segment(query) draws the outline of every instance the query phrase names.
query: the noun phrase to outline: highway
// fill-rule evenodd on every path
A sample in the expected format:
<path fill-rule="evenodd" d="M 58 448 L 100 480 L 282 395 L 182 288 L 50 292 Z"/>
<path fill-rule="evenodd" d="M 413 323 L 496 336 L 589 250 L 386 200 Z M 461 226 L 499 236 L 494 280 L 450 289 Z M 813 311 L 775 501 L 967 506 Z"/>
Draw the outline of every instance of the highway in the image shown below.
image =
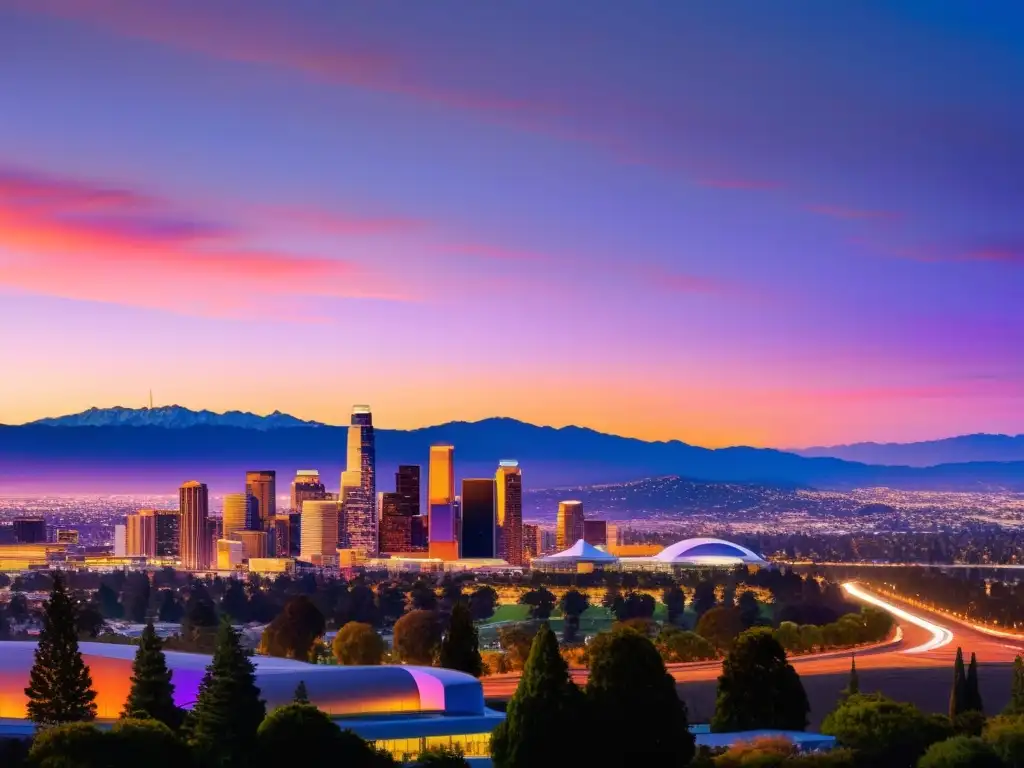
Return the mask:
<path fill-rule="evenodd" d="M 966 660 L 975 651 L 980 663 L 987 665 L 1011 663 L 1018 654 L 1024 655 L 1024 638 L 1000 636 L 918 607 L 912 607 L 892 598 L 879 596 L 853 583 L 846 583 L 843 588 L 853 598 L 886 610 L 892 614 L 899 628 L 898 641 L 855 651 L 858 670 L 907 670 L 951 667 L 958 647 L 962 646 Z M 793 657 L 789 660 L 801 676 L 828 675 L 847 673 L 850 667 L 851 651 L 832 652 Z M 680 684 L 715 680 L 721 672 L 721 663 L 716 661 L 667 665 L 668 670 Z M 489 698 L 509 698 L 514 692 L 519 680 L 519 673 L 487 677 L 483 679 L 484 695 Z M 587 669 L 576 669 L 572 671 L 573 680 L 582 685 L 587 681 Z"/>

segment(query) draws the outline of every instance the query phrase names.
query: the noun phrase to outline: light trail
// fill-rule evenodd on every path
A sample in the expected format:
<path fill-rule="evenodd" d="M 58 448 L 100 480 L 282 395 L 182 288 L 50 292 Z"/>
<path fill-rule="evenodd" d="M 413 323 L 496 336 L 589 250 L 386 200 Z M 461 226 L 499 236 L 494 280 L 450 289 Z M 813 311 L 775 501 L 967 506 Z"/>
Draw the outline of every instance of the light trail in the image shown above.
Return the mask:
<path fill-rule="evenodd" d="M 905 610 L 883 600 L 861 589 L 854 582 L 847 582 L 842 585 L 844 590 L 852 596 L 862 601 L 884 610 L 901 619 L 922 628 L 931 633 L 932 638 L 923 644 L 907 650 L 903 653 L 912 654 L 924 653 L 938 649 L 952 642 L 954 635 L 949 629 L 928 621 Z"/>

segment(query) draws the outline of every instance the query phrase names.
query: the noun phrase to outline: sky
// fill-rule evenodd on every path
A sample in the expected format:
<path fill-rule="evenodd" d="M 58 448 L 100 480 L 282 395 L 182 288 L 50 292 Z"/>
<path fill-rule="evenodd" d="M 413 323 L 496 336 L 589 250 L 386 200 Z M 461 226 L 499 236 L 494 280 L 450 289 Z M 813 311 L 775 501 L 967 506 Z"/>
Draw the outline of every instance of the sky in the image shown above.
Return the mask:
<path fill-rule="evenodd" d="M 167 404 L 218 410 L 282 411 L 330 423 L 345 423 L 352 403 L 370 403 L 379 426 L 401 428 L 498 416 L 704 445 L 808 446 L 869 440 L 908 441 L 975 432 L 1024 433 L 1024 8 L 1013 2 L 652 2 L 365 2 L 236 0 L 0 0 L 0 423 L 14 424 L 97 406 Z"/>

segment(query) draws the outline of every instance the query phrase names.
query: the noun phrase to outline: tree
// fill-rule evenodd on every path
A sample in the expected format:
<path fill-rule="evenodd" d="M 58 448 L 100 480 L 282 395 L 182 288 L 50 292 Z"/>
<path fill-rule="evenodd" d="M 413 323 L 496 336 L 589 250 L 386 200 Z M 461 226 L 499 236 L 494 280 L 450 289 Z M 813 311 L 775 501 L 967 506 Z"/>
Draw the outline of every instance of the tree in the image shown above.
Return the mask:
<path fill-rule="evenodd" d="M 405 610 L 405 594 L 402 589 L 393 584 L 380 584 L 377 588 L 376 596 L 378 617 L 387 625 L 391 625 L 401 617 Z"/>
<path fill-rule="evenodd" d="M 694 632 L 687 631 L 671 625 L 665 625 L 660 631 L 655 641 L 656 646 L 666 663 L 692 662 L 716 658 L 716 651 L 713 645 L 704 638 Z"/>
<path fill-rule="evenodd" d="M 178 728 L 182 721 L 182 711 L 173 703 L 174 686 L 171 673 L 167 666 L 162 643 L 156 633 L 152 623 L 148 623 L 143 631 L 133 664 L 130 691 L 122 713 L 123 718 L 147 717 L 160 722 L 172 729 Z"/>
<path fill-rule="evenodd" d="M 547 620 L 553 611 L 556 603 L 555 596 L 550 591 L 543 587 L 524 593 L 520 599 L 520 603 L 530 606 L 530 618 L 536 620 Z"/>
<path fill-rule="evenodd" d="M 462 602 L 455 604 L 452 610 L 447 631 L 441 641 L 439 659 L 439 666 L 464 672 L 479 678 L 483 673 L 483 664 L 479 649 L 478 633 L 473 623 L 469 608 Z"/>
<path fill-rule="evenodd" d="M 1024 715 L 1024 658 L 1017 654 L 1013 663 L 1011 690 L 1011 695 L 1010 700 L 1003 712 L 1004 715 Z"/>
<path fill-rule="evenodd" d="M 410 605 L 415 610 L 433 611 L 437 609 L 438 601 L 436 593 L 432 587 L 422 580 L 418 580 L 413 586 L 410 592 Z"/>
<path fill-rule="evenodd" d="M 560 654 L 555 634 L 547 624 L 542 624 L 535 637 L 519 684 L 506 710 L 506 719 L 499 724 L 493 733 L 491 741 L 492 760 L 495 768 L 520 768 L 524 766 L 573 765 L 579 760 L 579 746 L 577 740 L 569 738 L 585 720 L 582 694 L 570 678 L 567 664 Z"/>
<path fill-rule="evenodd" d="M 403 616 L 394 626 L 394 648 L 401 661 L 412 664 L 431 665 L 440 641 L 441 634 L 437 615 L 433 611 L 421 610 L 413 610 Z"/>
<path fill-rule="evenodd" d="M 565 618 L 564 629 L 564 638 L 566 642 L 574 642 L 578 633 L 581 615 L 589 608 L 589 600 L 586 595 L 575 589 L 571 589 L 564 593 L 560 602 L 560 607 Z"/>
<path fill-rule="evenodd" d="M 141 765 L 150 768 L 182 768 L 191 764 L 191 755 L 186 744 L 164 723 L 151 719 L 137 719 L 129 718 L 117 721 L 104 737 L 109 768 L 130 768 Z"/>
<path fill-rule="evenodd" d="M 29 763 L 36 768 L 92 768 L 105 765 L 108 757 L 107 746 L 104 734 L 91 724 L 83 722 L 69 722 L 44 729 L 34 737 L 29 753 Z"/>
<path fill-rule="evenodd" d="M 730 648 L 743 629 L 740 612 L 737 608 L 723 606 L 710 609 L 701 616 L 696 627 L 696 633 L 708 640 L 719 652 L 725 652 Z"/>
<path fill-rule="evenodd" d="M 740 594 L 737 603 L 737 607 L 739 611 L 741 623 L 744 629 L 748 629 L 759 624 L 760 618 L 760 606 L 753 591 L 746 590 Z"/>
<path fill-rule="evenodd" d="M 180 623 L 182 619 L 184 612 L 183 608 L 174 591 L 170 589 L 161 589 L 160 594 L 158 612 L 158 621 L 162 623 Z"/>
<path fill-rule="evenodd" d="M 360 622 L 348 622 L 336 634 L 332 643 L 332 651 L 339 664 L 346 665 L 377 665 L 381 664 L 386 647 L 384 641 L 375 629 L 368 624 Z"/>
<path fill-rule="evenodd" d="M 954 674 L 949 703 L 949 717 L 951 721 L 967 710 L 967 680 L 964 665 L 962 649 L 958 646 L 954 664 Z"/>
<path fill-rule="evenodd" d="M 421 752 L 413 765 L 419 768 L 469 768 L 469 764 L 465 758 L 462 749 L 458 747 L 448 747 L 440 746 Z"/>
<path fill-rule="evenodd" d="M 859 686 L 859 677 L 856 669 L 855 656 L 851 656 L 851 665 L 848 684 L 846 688 L 841 693 L 841 701 L 845 701 L 849 697 L 860 693 Z"/>
<path fill-rule="evenodd" d="M 668 622 L 671 624 L 678 624 L 685 611 L 685 593 L 677 584 L 663 590 L 662 597 L 662 602 L 666 606 Z"/>
<path fill-rule="evenodd" d="M 718 692 L 715 711 L 711 726 L 713 731 L 721 732 L 763 729 L 802 730 L 806 727 L 809 703 L 799 676 L 787 661 L 785 652 L 768 628 L 756 628 L 743 632 L 737 639 L 723 662 L 723 671 L 718 680 Z"/>
<path fill-rule="evenodd" d="M 224 619 L 218 632 L 212 662 L 208 667 L 201 683 L 190 721 L 190 741 L 205 763 L 223 768 L 238 766 L 242 768 L 252 762 L 256 732 L 265 715 L 265 706 L 255 682 L 255 667 L 239 642 L 238 635 Z"/>
<path fill-rule="evenodd" d="M 1024 765 L 1024 719 L 1016 715 L 1002 715 L 989 720 L 981 737 L 992 746 L 1003 762 L 1009 768 L 1017 768 Z"/>
<path fill-rule="evenodd" d="M 823 733 L 835 736 L 840 745 L 853 749 L 858 755 L 859 763 L 864 766 L 912 766 L 931 745 L 949 737 L 952 731 L 948 718 L 936 715 L 926 715 L 911 704 L 899 703 L 878 694 L 859 694 L 850 697 L 825 718 L 821 729 Z"/>
<path fill-rule="evenodd" d="M 698 618 L 715 606 L 717 602 L 715 594 L 715 587 L 714 582 L 706 579 L 699 582 L 695 588 L 692 603 L 692 607 Z"/>
<path fill-rule="evenodd" d="M 300 680 L 293 694 L 293 703 L 300 704 L 310 704 L 310 703 L 305 682 Z"/>
<path fill-rule="evenodd" d="M 341 731 L 328 715 L 312 705 L 292 703 L 279 708 L 270 713 L 257 728 L 255 742 L 256 753 L 259 757 L 258 765 L 274 768 L 294 763 L 297 757 L 307 755 L 330 759 L 332 763 L 352 768 L 368 768 L 375 765 L 377 756 L 372 747 L 350 731 Z"/>
<path fill-rule="evenodd" d="M 326 629 L 325 617 L 307 596 L 301 595 L 288 601 L 281 612 L 264 630 L 261 645 L 264 652 L 271 656 L 293 658 L 302 661 L 310 661 L 315 642 L 323 636 Z"/>
<path fill-rule="evenodd" d="M 586 688 L 586 698 L 596 732 L 629 734 L 628 738 L 606 740 L 601 746 L 601 760 L 608 765 L 629 765 L 642 752 L 647 765 L 686 766 L 694 755 L 694 738 L 689 732 L 686 704 L 678 697 L 675 680 L 667 673 L 661 657 L 649 639 L 633 631 L 612 630 L 608 641 L 590 653 L 590 673 Z"/>
<path fill-rule="evenodd" d="M 978 668 L 976 654 L 972 651 L 970 662 L 967 670 L 966 681 L 966 702 L 965 700 L 966 711 L 983 713 L 984 708 L 980 692 L 978 676 Z"/>
<path fill-rule="evenodd" d="M 83 603 L 76 605 L 75 618 L 75 625 L 78 636 L 83 639 L 87 639 L 96 638 L 104 628 L 105 624 L 105 620 L 96 606 L 91 603 Z"/>
<path fill-rule="evenodd" d="M 918 768 L 1002 768 L 1003 762 L 993 748 L 980 738 L 971 736 L 956 736 L 949 739 L 932 744 L 918 762 Z"/>
<path fill-rule="evenodd" d="M 75 608 L 65 588 L 62 574 L 56 573 L 53 578 L 53 585 L 49 600 L 44 604 L 43 624 L 35 654 L 35 660 L 30 672 L 29 685 L 25 690 L 28 715 L 36 723 L 44 725 L 93 720 L 96 715 L 95 694 L 89 670 L 82 658 L 79 648 L 75 623 Z"/>
<path fill-rule="evenodd" d="M 494 588 L 488 585 L 483 585 L 477 589 L 470 595 L 469 602 L 470 610 L 475 621 L 484 621 L 492 617 L 494 614 L 498 599 L 498 593 Z"/>
<path fill-rule="evenodd" d="M 531 651 L 536 632 L 528 625 L 520 624 L 514 624 L 499 628 L 498 633 L 499 646 L 506 655 L 510 667 L 514 670 L 524 668 Z"/>

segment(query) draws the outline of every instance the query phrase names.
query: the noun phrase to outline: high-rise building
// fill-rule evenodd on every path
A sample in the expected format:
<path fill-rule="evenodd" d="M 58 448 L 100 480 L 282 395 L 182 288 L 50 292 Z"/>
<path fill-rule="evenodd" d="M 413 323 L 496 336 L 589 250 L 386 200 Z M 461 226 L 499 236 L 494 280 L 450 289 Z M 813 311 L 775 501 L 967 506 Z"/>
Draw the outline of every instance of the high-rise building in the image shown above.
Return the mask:
<path fill-rule="evenodd" d="M 330 565 L 337 561 L 337 539 L 339 502 L 330 500 L 306 500 L 303 505 L 302 513 L 300 560 L 319 565 Z"/>
<path fill-rule="evenodd" d="M 244 558 L 243 551 L 243 544 L 237 540 L 219 539 L 216 543 L 216 566 L 217 570 L 236 570 L 242 563 Z"/>
<path fill-rule="evenodd" d="M 252 524 L 252 529 L 266 531 L 270 536 L 276 515 L 276 472 L 272 470 L 261 470 L 246 472 L 246 492 L 255 497 L 258 504 L 258 519 Z"/>
<path fill-rule="evenodd" d="M 206 484 L 195 481 L 188 481 L 179 488 L 179 506 L 181 514 L 180 541 L 180 557 L 183 568 L 187 570 L 203 570 L 209 567 L 211 559 L 211 542 L 209 526 L 208 489 Z"/>
<path fill-rule="evenodd" d="M 279 558 L 286 558 L 291 555 L 292 541 L 292 518 L 299 518 L 298 514 L 289 514 L 278 514 L 275 519 L 274 534 L 274 550 Z"/>
<path fill-rule="evenodd" d="M 486 558 L 495 558 L 496 542 L 496 483 L 495 479 L 485 479 L 466 479 L 462 480 L 460 556 L 469 559 Z"/>
<path fill-rule="evenodd" d="M 523 546 L 524 560 L 529 560 L 539 556 L 540 552 L 540 535 L 539 526 L 524 523 L 522 527 L 523 535 Z"/>
<path fill-rule="evenodd" d="M 113 555 L 116 557 L 125 557 L 127 553 L 127 533 L 125 524 L 115 524 L 114 528 L 113 549 Z"/>
<path fill-rule="evenodd" d="M 428 545 L 430 557 L 448 561 L 458 559 L 458 545 L 455 526 L 454 459 L 454 445 L 431 445 L 428 482 Z"/>
<path fill-rule="evenodd" d="M 610 550 L 619 545 L 619 528 L 617 524 L 611 523 L 606 524 L 606 545 Z"/>
<path fill-rule="evenodd" d="M 517 460 L 501 460 L 496 475 L 497 499 L 498 551 L 497 556 L 512 565 L 522 565 L 524 557 L 524 540 L 522 516 L 522 476 Z"/>
<path fill-rule="evenodd" d="M 31 544 L 40 543 L 45 543 L 47 540 L 47 529 L 45 519 L 41 517 L 33 517 L 31 518 L 15 518 L 12 522 L 13 532 L 14 530 L 15 543 Z"/>
<path fill-rule="evenodd" d="M 180 533 L 181 515 L 178 510 L 158 510 L 156 517 L 156 553 L 158 557 L 176 558 L 180 556 Z"/>
<path fill-rule="evenodd" d="M 560 551 L 568 548 L 584 537 L 584 526 L 583 505 L 581 501 L 572 500 L 559 502 L 556 527 L 556 546 Z"/>
<path fill-rule="evenodd" d="M 421 472 L 421 467 L 417 465 L 400 465 L 396 474 L 396 493 L 400 500 L 401 514 L 407 516 L 416 516 L 420 514 Z"/>
<path fill-rule="evenodd" d="M 607 546 L 608 542 L 607 535 L 607 523 L 603 520 L 584 520 L 584 533 L 583 537 L 585 542 L 594 546 Z"/>
<path fill-rule="evenodd" d="M 57 543 L 63 543 L 71 545 L 78 545 L 80 540 L 79 531 L 76 529 L 56 529 L 56 539 Z"/>
<path fill-rule="evenodd" d="M 242 559 L 247 560 L 251 558 L 267 558 L 268 538 L 266 531 L 244 530 L 237 530 L 232 533 L 231 540 L 240 541 L 242 546 Z"/>
<path fill-rule="evenodd" d="M 291 486 L 291 511 L 300 514 L 304 500 L 321 500 L 325 498 L 326 489 L 317 470 L 298 470 Z"/>
<path fill-rule="evenodd" d="M 539 550 L 541 555 L 553 553 L 557 551 L 557 535 L 555 530 L 540 529 L 538 534 L 539 538 Z"/>
<path fill-rule="evenodd" d="M 263 530 L 258 521 L 260 513 L 259 501 L 251 492 L 224 495 L 222 525 L 224 540 L 236 540 L 233 534 L 237 531 Z"/>
<path fill-rule="evenodd" d="M 380 540 L 379 549 L 381 553 L 402 553 L 411 551 L 412 545 L 412 516 L 404 514 L 402 499 L 398 493 L 382 493 L 378 493 L 378 505 L 380 532 Z"/>
<path fill-rule="evenodd" d="M 289 516 L 289 549 L 288 556 L 292 557 L 296 557 L 300 554 L 301 538 L 301 512 L 295 512 Z"/>
<path fill-rule="evenodd" d="M 418 515 L 410 518 L 411 524 L 411 551 L 416 552 L 424 552 L 428 550 L 428 516 L 424 515 Z"/>
<path fill-rule="evenodd" d="M 134 557 L 155 557 L 157 549 L 156 541 L 156 526 L 157 512 L 153 509 L 141 509 L 136 512 L 128 515 L 126 519 L 126 555 Z"/>
<path fill-rule="evenodd" d="M 346 471 L 342 473 L 342 526 L 339 537 L 340 547 L 352 550 L 364 557 L 376 556 L 378 551 L 377 499 L 375 477 L 375 444 L 371 408 L 365 405 L 358 405 L 353 407 L 348 435 Z"/>

